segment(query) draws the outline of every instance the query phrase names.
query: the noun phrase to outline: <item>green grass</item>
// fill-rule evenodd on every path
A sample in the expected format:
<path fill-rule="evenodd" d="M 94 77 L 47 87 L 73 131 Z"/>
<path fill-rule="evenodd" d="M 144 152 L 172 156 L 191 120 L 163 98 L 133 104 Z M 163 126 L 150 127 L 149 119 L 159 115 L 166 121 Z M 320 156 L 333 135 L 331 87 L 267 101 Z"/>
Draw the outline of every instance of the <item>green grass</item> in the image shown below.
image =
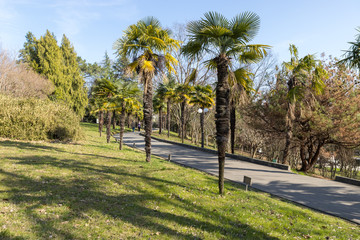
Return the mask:
<path fill-rule="evenodd" d="M 251 191 L 245 192 L 242 186 L 229 182 L 225 184 L 226 194 L 222 197 L 217 194 L 217 179 L 212 176 L 153 157 L 151 163 L 146 163 L 144 154 L 126 147 L 120 152 L 116 143 L 106 144 L 105 136 L 98 137 L 97 126 L 93 124 L 82 124 L 86 140 L 73 144 L 0 140 L 0 239 L 242 239 L 302 239 L 306 238 L 321 239 L 360 239 L 360 230 L 358 226 L 337 218 L 315 212 L 275 198 L 268 194 Z"/>

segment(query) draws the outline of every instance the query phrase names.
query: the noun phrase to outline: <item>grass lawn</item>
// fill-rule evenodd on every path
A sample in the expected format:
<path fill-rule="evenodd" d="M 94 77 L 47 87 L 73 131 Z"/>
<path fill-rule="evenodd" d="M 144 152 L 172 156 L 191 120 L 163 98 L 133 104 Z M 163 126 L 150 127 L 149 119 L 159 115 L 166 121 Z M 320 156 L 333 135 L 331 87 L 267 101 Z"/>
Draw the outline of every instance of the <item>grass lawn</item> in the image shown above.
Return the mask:
<path fill-rule="evenodd" d="M 334 217 L 318 213 L 272 197 L 268 194 L 251 191 L 245 192 L 242 186 L 230 182 L 225 183 L 226 193 L 223 197 L 218 195 L 217 181 L 215 177 L 153 157 L 151 163 L 146 163 L 144 154 L 126 147 L 120 152 L 116 143 L 106 144 L 105 134 L 100 139 L 97 132 L 97 126 L 93 124 L 82 124 L 85 139 L 75 144 L 70 144 L 5 140 L 0 140 L 0 239 L 309 239 L 360 239 L 360 227 Z"/>

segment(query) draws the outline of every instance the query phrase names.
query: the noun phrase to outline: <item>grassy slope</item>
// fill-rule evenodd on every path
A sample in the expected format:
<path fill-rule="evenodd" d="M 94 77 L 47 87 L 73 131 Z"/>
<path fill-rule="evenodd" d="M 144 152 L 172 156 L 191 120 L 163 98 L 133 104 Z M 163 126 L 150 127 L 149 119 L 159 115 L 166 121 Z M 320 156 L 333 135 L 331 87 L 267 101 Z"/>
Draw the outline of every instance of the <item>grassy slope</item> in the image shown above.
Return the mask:
<path fill-rule="evenodd" d="M 99 138 L 96 125 L 82 124 L 87 139 L 77 144 L 43 143 L 4 140 L 0 141 L 0 239 L 222 239 L 300 239 L 312 237 L 314 239 L 360 239 L 360 227 L 336 218 L 317 213 L 271 197 L 267 194 L 252 192 L 245 192 L 241 186 L 231 183 L 226 183 L 226 196 L 220 197 L 217 193 L 217 179 L 213 177 L 188 168 L 184 168 L 154 157 L 149 165 L 144 160 L 144 154 L 126 147 L 122 152 L 118 151 L 116 143 L 106 144 L 105 137 Z"/>

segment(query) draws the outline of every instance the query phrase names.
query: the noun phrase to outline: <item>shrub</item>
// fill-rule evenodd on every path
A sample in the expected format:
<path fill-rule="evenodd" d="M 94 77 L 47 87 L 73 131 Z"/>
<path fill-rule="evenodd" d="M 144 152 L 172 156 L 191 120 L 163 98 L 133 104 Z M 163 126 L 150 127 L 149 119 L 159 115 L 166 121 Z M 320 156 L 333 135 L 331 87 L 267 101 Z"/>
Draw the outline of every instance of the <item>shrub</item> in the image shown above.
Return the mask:
<path fill-rule="evenodd" d="M 17 97 L 23 97 L 46 98 L 53 90 L 53 84 L 49 80 L 37 73 L 31 69 L 25 64 L 17 64 L 14 58 L 9 55 L 6 51 L 0 49 L 0 93 Z"/>
<path fill-rule="evenodd" d="M 80 132 L 79 117 L 68 107 L 60 103 L 53 102 L 47 99 L 21 98 L 12 97 L 0 94 L 0 137 L 24 140 L 40 140 L 57 139 L 63 141 L 74 140 L 79 138 Z"/>

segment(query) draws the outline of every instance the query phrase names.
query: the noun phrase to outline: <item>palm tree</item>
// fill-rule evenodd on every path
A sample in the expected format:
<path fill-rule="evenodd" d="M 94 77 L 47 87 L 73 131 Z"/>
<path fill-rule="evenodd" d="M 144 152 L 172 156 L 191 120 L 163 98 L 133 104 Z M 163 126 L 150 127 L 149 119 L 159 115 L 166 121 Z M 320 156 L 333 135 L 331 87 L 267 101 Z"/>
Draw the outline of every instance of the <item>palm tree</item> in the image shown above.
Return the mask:
<path fill-rule="evenodd" d="M 285 146 L 283 152 L 282 163 L 286 165 L 290 147 L 293 133 L 293 124 L 295 117 L 296 102 L 301 100 L 307 88 L 312 88 L 318 95 L 322 92 L 325 85 L 321 78 L 327 77 L 327 72 L 323 68 L 320 62 L 315 59 L 314 55 L 308 55 L 303 58 L 299 59 L 298 50 L 295 45 L 290 45 L 289 49 L 290 51 L 291 58 L 290 62 L 284 62 L 282 72 L 283 70 L 283 77 L 287 78 L 288 92 L 287 96 L 288 98 L 286 119 L 285 120 L 286 124 L 285 128 L 286 136 Z"/>
<path fill-rule="evenodd" d="M 118 90 L 118 94 L 114 96 L 114 111 L 118 111 L 120 114 L 120 119 L 119 117 L 120 122 L 119 145 L 119 150 L 122 150 L 123 141 L 123 137 L 125 126 L 125 117 L 126 113 L 130 114 L 135 112 L 141 108 L 140 106 L 140 102 L 138 100 L 138 95 L 140 91 L 140 90 L 135 82 L 129 82 L 131 81 L 127 82 L 123 82 L 119 85 Z"/>
<path fill-rule="evenodd" d="M 211 108 L 214 104 L 214 96 L 212 88 L 210 85 L 203 86 L 199 85 L 195 85 L 197 86 L 194 86 L 194 90 L 191 94 L 191 98 L 189 102 L 191 104 L 198 105 L 201 109 L 200 115 L 201 135 L 201 147 L 204 148 L 204 122 L 205 108 Z"/>
<path fill-rule="evenodd" d="M 163 114 L 162 116 L 163 111 L 166 107 L 164 100 L 165 100 L 165 96 L 163 94 L 162 89 L 158 88 L 154 97 L 153 102 L 154 111 L 159 113 L 159 134 L 163 133 L 162 132 L 163 120 Z"/>
<path fill-rule="evenodd" d="M 163 94 L 166 100 L 167 106 L 166 105 L 167 113 L 167 133 L 168 139 L 170 136 L 170 132 L 171 114 L 171 104 L 172 102 L 176 102 L 178 101 L 178 97 L 175 90 L 176 90 L 176 83 L 174 78 L 166 78 L 168 79 L 161 84 L 160 88 L 163 88 L 164 94 Z"/>
<path fill-rule="evenodd" d="M 349 67 L 356 68 L 359 70 L 360 70 L 360 27 L 356 29 L 359 33 L 356 36 L 355 42 L 348 42 L 352 45 L 351 46 L 346 52 L 344 55 L 345 58 L 339 62 L 342 63 L 346 63 Z"/>
<path fill-rule="evenodd" d="M 217 72 L 216 99 L 216 113 L 215 115 L 218 152 L 219 172 L 219 190 L 220 194 L 224 194 L 224 177 L 225 155 L 227 147 L 229 131 L 229 108 L 230 90 L 228 80 L 229 72 L 229 68 L 233 59 L 243 62 L 251 62 L 252 58 L 246 58 L 247 55 L 256 56 L 262 56 L 266 54 L 267 45 L 247 45 L 247 43 L 253 39 L 258 31 L 260 24 L 260 19 L 255 13 L 246 12 L 238 15 L 230 21 L 220 14 L 215 12 L 210 12 L 205 14 L 203 19 L 196 21 L 189 22 L 187 29 L 190 35 L 189 41 L 182 49 L 182 53 L 192 58 L 207 54 L 210 54 L 213 58 L 207 62 L 209 67 L 216 68 Z"/>
<path fill-rule="evenodd" d="M 102 99 L 102 105 L 101 109 L 106 112 L 106 123 L 107 143 L 111 142 L 110 141 L 111 133 L 111 120 L 113 107 L 112 104 L 112 99 L 117 93 L 117 89 L 116 85 L 112 82 L 106 79 L 99 79 L 101 80 L 97 80 L 93 89 L 93 93 L 95 97 Z"/>
<path fill-rule="evenodd" d="M 98 121 L 99 119 L 98 128 L 100 137 L 101 137 L 103 129 L 104 119 L 104 111 L 103 107 L 104 103 L 104 99 L 94 96 L 94 95 L 93 91 L 91 94 L 91 98 L 89 98 L 89 103 L 91 111 L 91 114 L 97 113 L 98 115 Z"/>
<path fill-rule="evenodd" d="M 186 106 L 188 103 L 190 99 L 190 95 L 193 90 L 193 86 L 192 86 L 185 82 L 186 83 L 178 84 L 175 89 L 175 93 L 177 96 L 177 100 L 180 104 L 180 108 L 181 112 L 180 119 L 181 124 L 180 129 L 182 143 L 184 143 L 184 139 L 186 136 L 186 126 L 185 122 Z"/>
<path fill-rule="evenodd" d="M 135 24 L 129 26 L 124 32 L 124 36 L 115 42 L 114 47 L 117 51 L 119 56 L 125 56 L 136 59 L 126 67 L 131 72 L 136 72 L 144 86 L 143 101 L 143 107 L 145 126 L 145 141 L 146 161 L 150 163 L 151 157 L 151 142 L 152 120 L 153 105 L 152 104 L 153 86 L 152 79 L 162 68 L 164 64 L 169 71 L 174 71 L 173 65 L 177 63 L 177 61 L 170 53 L 170 52 L 179 48 L 179 43 L 177 40 L 170 38 L 171 32 L 168 30 L 162 28 L 159 21 L 153 17 L 149 17 L 139 21 Z"/>

